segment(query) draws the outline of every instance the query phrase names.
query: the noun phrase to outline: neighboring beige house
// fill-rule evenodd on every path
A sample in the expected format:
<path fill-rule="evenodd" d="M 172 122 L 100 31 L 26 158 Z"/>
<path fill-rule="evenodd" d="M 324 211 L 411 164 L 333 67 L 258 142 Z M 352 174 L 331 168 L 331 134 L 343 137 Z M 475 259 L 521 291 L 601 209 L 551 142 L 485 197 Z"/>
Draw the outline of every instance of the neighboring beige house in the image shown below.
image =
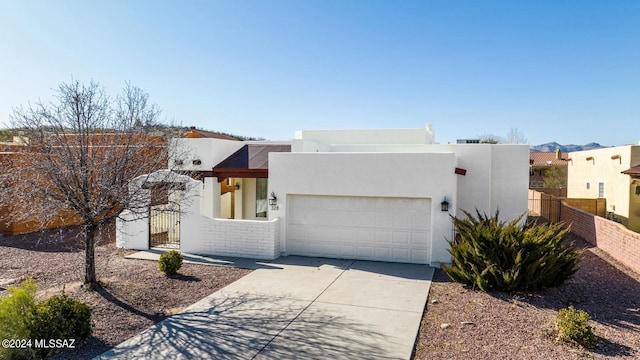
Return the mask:
<path fill-rule="evenodd" d="M 640 232 L 640 145 L 628 145 L 623 146 L 568 153 L 568 181 L 567 198 L 606 198 L 607 208 L 607 217 L 624 225 L 631 230 Z"/>

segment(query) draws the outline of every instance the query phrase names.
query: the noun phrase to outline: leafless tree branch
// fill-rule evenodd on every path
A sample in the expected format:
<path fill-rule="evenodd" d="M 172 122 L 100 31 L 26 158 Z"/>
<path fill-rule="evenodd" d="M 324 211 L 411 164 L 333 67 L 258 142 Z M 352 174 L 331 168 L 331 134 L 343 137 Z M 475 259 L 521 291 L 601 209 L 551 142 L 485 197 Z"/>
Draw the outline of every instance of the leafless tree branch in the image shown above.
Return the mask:
<path fill-rule="evenodd" d="M 14 110 L 11 120 L 11 126 L 29 141 L 0 157 L 4 171 L 0 177 L 0 207 L 4 208 L 5 218 L 0 220 L 13 224 L 30 224 L 40 229 L 72 224 L 83 225 L 86 262 L 85 283 L 90 286 L 96 286 L 96 278 L 94 261 L 95 233 L 100 226 L 115 219 L 126 208 L 137 217 L 148 216 L 148 204 L 141 200 L 149 194 L 143 190 L 129 190 L 129 181 L 136 178 L 144 183 L 151 172 L 167 168 L 169 156 L 169 135 L 158 133 L 160 110 L 148 102 L 148 93 L 127 83 L 119 96 L 111 99 L 99 84 L 92 81 L 85 85 L 76 80 L 60 85 L 56 91 L 55 101 L 47 104 L 40 101 Z M 175 191 L 168 185 L 167 191 Z"/>

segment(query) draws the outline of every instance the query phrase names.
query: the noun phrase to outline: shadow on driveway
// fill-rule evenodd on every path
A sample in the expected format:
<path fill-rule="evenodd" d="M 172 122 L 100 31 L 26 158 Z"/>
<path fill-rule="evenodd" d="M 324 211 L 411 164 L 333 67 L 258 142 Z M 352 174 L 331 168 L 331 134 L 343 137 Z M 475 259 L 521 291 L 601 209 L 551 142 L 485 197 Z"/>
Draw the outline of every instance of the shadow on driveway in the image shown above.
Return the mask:
<path fill-rule="evenodd" d="M 127 341 L 98 358 L 104 359 L 138 357 L 148 359 L 180 358 L 185 359 L 197 358 L 206 359 L 318 359 L 322 358 L 335 359 L 381 359 L 390 358 L 381 345 L 385 340 L 383 335 L 357 322 L 318 310 L 306 309 L 304 319 L 297 316 L 305 309 L 306 303 L 290 298 L 232 294 L 228 297 L 216 297 L 199 303 L 182 313 L 172 316 L 136 337 Z M 295 319 L 295 326 L 287 327 Z M 289 346 L 293 341 L 298 345 L 293 347 Z M 278 335 L 278 341 L 271 342 Z"/>

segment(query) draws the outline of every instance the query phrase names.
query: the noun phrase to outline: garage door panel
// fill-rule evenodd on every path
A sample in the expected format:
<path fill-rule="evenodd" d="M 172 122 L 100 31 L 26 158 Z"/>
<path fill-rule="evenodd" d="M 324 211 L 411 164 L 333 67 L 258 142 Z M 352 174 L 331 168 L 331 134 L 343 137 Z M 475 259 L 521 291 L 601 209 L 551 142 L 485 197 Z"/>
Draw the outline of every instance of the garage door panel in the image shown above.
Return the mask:
<path fill-rule="evenodd" d="M 410 217 L 403 213 L 394 213 L 393 216 L 393 228 L 396 229 L 411 229 L 411 221 Z"/>
<path fill-rule="evenodd" d="M 338 254 L 340 254 L 344 255 L 348 257 L 354 257 L 356 256 L 355 245 L 339 245 L 337 249 Z"/>
<path fill-rule="evenodd" d="M 375 217 L 373 213 L 366 211 L 361 211 L 357 212 L 353 212 L 351 215 L 345 215 L 345 218 L 349 219 L 350 223 L 349 225 L 360 228 L 370 228 L 375 226 Z"/>
<path fill-rule="evenodd" d="M 374 259 L 377 260 L 383 261 L 385 259 L 391 260 L 392 258 L 392 249 L 389 247 L 375 247 L 374 250 Z"/>
<path fill-rule="evenodd" d="M 409 227 L 412 229 L 421 230 L 428 230 L 430 227 L 430 223 L 424 220 L 426 216 L 430 219 L 430 218 L 431 217 L 425 214 L 412 214 L 408 217 L 410 218 L 410 223 Z"/>
<path fill-rule="evenodd" d="M 365 245 L 369 244 L 374 237 L 375 232 L 372 230 L 361 229 L 357 229 L 356 232 L 356 243 Z"/>
<path fill-rule="evenodd" d="M 425 232 L 412 232 L 411 235 L 411 247 L 414 249 L 428 250 L 429 240 L 429 234 Z"/>
<path fill-rule="evenodd" d="M 428 251 L 426 250 L 417 250 L 413 249 L 411 253 L 412 255 L 411 262 L 420 263 L 426 263 L 428 259 Z"/>
<path fill-rule="evenodd" d="M 373 259 L 373 248 L 369 246 L 363 247 L 365 246 L 357 246 L 356 249 L 356 258 L 361 259 Z"/>
<path fill-rule="evenodd" d="M 375 227 L 380 228 L 391 228 L 393 225 L 393 214 L 390 214 L 386 211 L 382 212 L 376 212 L 374 216 L 375 216 Z"/>
<path fill-rule="evenodd" d="M 293 255 L 302 255 L 403 262 L 428 263 L 430 243 L 430 217 L 431 199 L 354 197 L 290 195 L 287 200 L 288 206 L 287 215 L 287 252 Z"/>
<path fill-rule="evenodd" d="M 408 262 L 411 260 L 409 255 L 411 250 L 407 249 L 401 249 L 395 248 L 393 249 L 392 250 L 393 256 L 393 260 L 395 261 L 404 262 Z"/>
<path fill-rule="evenodd" d="M 391 243 L 393 238 L 392 233 L 391 231 L 381 230 L 375 232 L 373 244 L 384 245 L 389 244 Z"/>
<path fill-rule="evenodd" d="M 393 238 L 392 242 L 394 246 L 399 246 L 403 248 L 403 249 L 407 249 L 411 247 L 410 231 L 405 231 L 403 232 L 394 232 L 393 234 Z"/>

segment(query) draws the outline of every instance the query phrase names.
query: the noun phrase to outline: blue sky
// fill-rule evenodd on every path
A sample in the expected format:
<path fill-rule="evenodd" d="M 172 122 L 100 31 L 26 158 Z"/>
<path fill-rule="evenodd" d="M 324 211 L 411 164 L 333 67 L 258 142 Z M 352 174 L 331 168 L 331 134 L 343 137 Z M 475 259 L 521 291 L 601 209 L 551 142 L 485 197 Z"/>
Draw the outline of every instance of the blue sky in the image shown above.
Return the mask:
<path fill-rule="evenodd" d="M 444 143 L 489 133 L 505 136 L 511 127 L 519 129 L 533 145 L 551 141 L 579 144 L 595 141 L 607 146 L 640 142 L 640 0 L 566 1 L 452 1 L 313 0 L 201 1 L 63 1 L 7 0 L 0 2 L 0 124 L 6 124 L 14 107 L 38 100 L 50 101 L 56 85 L 73 79 L 98 81 L 115 95 L 127 80 L 147 91 L 168 121 L 236 134 L 277 140 L 290 139 L 298 129 L 420 128 L 432 122 L 438 142 Z"/>

